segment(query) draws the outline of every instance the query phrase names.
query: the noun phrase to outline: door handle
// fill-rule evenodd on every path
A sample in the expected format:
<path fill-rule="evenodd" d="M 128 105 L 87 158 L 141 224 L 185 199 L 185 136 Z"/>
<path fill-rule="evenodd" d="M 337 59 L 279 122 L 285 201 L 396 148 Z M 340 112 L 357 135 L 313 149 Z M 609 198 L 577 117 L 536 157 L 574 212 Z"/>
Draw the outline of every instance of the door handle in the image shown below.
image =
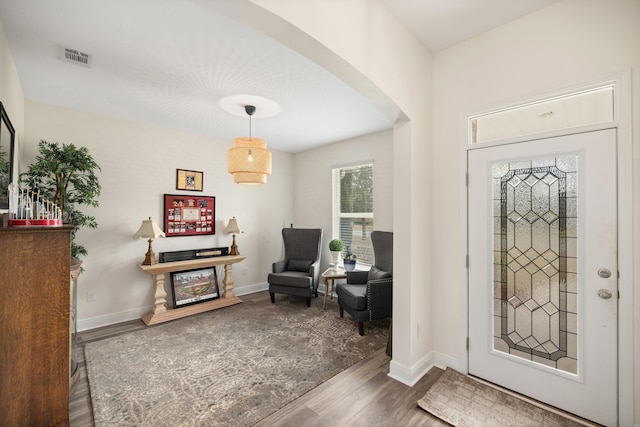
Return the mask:
<path fill-rule="evenodd" d="M 597 274 L 602 278 L 607 278 L 611 277 L 611 272 L 610 270 L 605 268 L 602 268 L 598 270 Z"/>

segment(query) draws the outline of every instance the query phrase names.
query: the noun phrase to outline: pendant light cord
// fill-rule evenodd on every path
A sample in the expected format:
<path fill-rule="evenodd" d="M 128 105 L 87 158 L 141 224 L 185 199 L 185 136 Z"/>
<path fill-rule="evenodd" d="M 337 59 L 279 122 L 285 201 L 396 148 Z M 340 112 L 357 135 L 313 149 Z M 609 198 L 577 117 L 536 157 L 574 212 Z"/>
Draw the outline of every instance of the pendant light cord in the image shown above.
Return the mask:
<path fill-rule="evenodd" d="M 252 119 L 251 121 L 252 116 L 256 110 L 255 106 L 251 105 L 245 105 L 245 111 L 249 116 L 249 131 L 250 129 L 249 136 L 249 140 L 253 139 L 252 138 L 252 127 L 251 129 L 252 123 Z"/>

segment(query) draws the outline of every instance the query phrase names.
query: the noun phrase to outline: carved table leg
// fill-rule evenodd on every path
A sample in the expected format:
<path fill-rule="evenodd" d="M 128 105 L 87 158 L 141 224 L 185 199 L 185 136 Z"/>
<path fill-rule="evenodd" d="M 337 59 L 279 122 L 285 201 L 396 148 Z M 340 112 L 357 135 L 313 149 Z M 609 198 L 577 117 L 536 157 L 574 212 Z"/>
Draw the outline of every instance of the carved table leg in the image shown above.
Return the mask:
<path fill-rule="evenodd" d="M 235 297 L 234 290 L 233 292 L 234 284 L 232 273 L 232 264 L 224 264 L 224 277 L 223 281 L 224 291 L 224 297 L 226 298 L 231 297 Z"/>
<path fill-rule="evenodd" d="M 162 274 L 153 275 L 154 280 L 155 292 L 154 298 L 155 298 L 154 306 L 152 311 L 154 314 L 166 312 L 167 311 L 166 304 L 166 293 L 164 287 L 165 276 L 164 273 Z"/>

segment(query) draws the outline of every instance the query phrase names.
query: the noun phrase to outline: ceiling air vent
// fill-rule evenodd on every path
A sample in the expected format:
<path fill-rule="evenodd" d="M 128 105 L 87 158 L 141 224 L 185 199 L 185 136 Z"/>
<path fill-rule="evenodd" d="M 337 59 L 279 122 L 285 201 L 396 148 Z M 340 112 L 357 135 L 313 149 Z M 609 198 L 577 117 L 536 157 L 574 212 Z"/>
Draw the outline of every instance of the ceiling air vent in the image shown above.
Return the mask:
<path fill-rule="evenodd" d="M 59 58 L 67 62 L 87 67 L 91 67 L 91 57 L 89 54 L 73 49 L 65 48 L 60 46 L 59 53 Z"/>

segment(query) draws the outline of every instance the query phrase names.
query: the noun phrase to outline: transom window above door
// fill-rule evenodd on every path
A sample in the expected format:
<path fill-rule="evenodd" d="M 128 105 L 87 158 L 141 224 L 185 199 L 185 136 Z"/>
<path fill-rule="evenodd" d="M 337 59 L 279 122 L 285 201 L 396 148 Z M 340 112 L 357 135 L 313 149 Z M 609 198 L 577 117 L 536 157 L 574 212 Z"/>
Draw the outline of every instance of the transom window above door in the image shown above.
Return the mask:
<path fill-rule="evenodd" d="M 468 144 L 476 144 L 564 129 L 568 129 L 588 125 L 600 124 L 614 121 L 614 85 L 611 84 L 519 105 L 495 111 L 480 114 L 469 117 L 468 134 Z"/>

